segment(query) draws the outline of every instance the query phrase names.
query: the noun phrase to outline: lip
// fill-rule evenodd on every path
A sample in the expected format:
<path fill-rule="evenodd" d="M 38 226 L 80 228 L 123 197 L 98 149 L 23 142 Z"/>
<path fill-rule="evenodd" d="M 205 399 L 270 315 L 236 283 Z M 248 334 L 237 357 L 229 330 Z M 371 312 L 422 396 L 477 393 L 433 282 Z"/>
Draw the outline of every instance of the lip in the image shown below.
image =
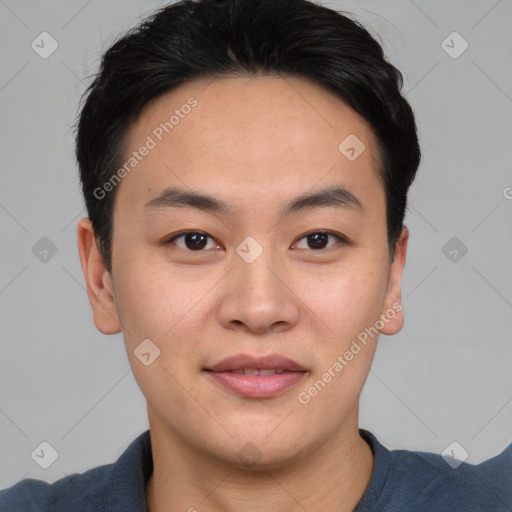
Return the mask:
<path fill-rule="evenodd" d="M 242 396 L 252 398 L 268 398 L 277 396 L 294 387 L 309 373 L 303 366 L 291 359 L 280 355 L 258 356 L 252 356 L 244 354 L 239 354 L 225 359 L 208 368 L 204 368 L 204 373 L 214 381 L 230 391 Z M 274 369 L 285 370 L 281 373 L 268 375 L 244 375 L 231 372 L 243 369 Z"/>
<path fill-rule="evenodd" d="M 287 371 L 297 371 L 295 372 L 307 371 L 306 368 L 290 358 L 276 354 L 272 354 L 267 356 L 252 356 L 245 354 L 239 354 L 224 359 L 212 366 L 204 369 L 215 372 L 222 372 L 243 369 L 243 368 L 260 369 L 283 369 Z"/>

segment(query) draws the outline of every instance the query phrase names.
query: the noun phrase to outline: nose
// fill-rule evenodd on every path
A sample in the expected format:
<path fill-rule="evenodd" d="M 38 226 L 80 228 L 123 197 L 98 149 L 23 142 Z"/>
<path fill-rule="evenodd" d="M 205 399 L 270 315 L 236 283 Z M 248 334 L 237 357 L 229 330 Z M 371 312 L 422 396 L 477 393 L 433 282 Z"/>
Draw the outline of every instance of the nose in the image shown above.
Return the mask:
<path fill-rule="evenodd" d="M 274 257 L 270 249 L 264 250 L 253 262 L 248 262 L 236 253 L 233 258 L 233 266 L 225 280 L 221 303 L 218 309 L 219 320 L 223 327 L 230 329 L 244 330 L 259 334 L 267 332 L 276 333 L 291 328 L 298 321 L 300 300 L 290 281 L 290 274 L 286 269 L 285 265 L 279 263 L 278 258 Z"/>

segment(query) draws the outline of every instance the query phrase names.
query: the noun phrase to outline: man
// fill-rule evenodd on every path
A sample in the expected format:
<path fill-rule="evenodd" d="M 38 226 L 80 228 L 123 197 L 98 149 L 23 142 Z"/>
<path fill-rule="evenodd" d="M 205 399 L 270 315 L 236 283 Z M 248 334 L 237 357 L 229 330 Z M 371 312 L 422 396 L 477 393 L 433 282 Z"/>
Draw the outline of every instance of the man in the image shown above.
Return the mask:
<path fill-rule="evenodd" d="M 384 59 L 382 49 L 363 27 L 346 16 L 304 0 L 185 1 L 164 8 L 114 44 L 104 55 L 101 70 L 90 88 L 77 125 L 77 156 L 88 216 L 77 224 L 80 258 L 97 329 L 106 335 L 122 332 L 133 373 L 146 399 L 150 429 L 135 440 L 117 462 L 48 484 L 28 479 L 0 493 L 0 510 L 191 511 L 399 511 L 512 511 L 512 446 L 483 464 L 452 467 L 438 454 L 388 450 L 369 432 L 358 428 L 358 402 L 374 356 L 378 333 L 393 335 L 402 328 L 401 282 L 409 231 L 403 223 L 409 189 L 421 160 L 413 111 L 400 93 L 401 73 Z"/>

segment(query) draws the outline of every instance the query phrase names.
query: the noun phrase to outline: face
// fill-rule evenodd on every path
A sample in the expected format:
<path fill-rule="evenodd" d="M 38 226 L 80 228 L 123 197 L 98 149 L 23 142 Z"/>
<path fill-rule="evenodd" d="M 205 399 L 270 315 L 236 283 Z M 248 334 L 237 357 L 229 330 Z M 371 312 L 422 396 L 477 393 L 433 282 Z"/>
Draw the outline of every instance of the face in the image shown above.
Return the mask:
<path fill-rule="evenodd" d="M 300 456 L 357 428 L 358 399 L 369 371 L 377 340 L 376 332 L 395 334 L 403 324 L 400 302 L 400 281 L 405 259 L 407 231 L 403 232 L 393 262 L 388 257 L 385 192 L 377 171 L 378 159 L 375 139 L 367 123 L 337 97 L 301 79 L 264 77 L 253 78 L 234 77 L 188 83 L 153 101 L 131 127 L 126 138 L 125 173 L 115 192 L 112 276 L 108 275 L 98 254 L 87 218 L 79 224 L 80 251 L 97 329 L 107 334 L 123 331 L 128 356 L 136 380 L 147 400 L 150 428 L 158 428 L 184 446 L 236 464 L 252 442 L 261 464 L 278 464 Z M 240 355 L 264 360 L 281 374 L 255 376 L 210 370 L 227 358 Z M 250 367 L 251 360 L 238 360 L 234 365 Z M 294 363 L 280 361 L 277 357 L 290 358 Z"/>

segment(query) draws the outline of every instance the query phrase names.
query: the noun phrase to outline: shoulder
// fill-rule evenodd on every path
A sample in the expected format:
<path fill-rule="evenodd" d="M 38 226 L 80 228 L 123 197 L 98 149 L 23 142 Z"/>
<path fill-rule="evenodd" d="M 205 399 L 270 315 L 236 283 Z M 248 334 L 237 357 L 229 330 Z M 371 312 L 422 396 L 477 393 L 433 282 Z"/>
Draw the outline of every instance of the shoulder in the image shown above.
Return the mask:
<path fill-rule="evenodd" d="M 470 507 L 475 510 L 489 510 L 490 505 L 494 511 L 512 511 L 512 443 L 507 448 L 498 455 L 478 464 L 461 463 L 455 459 L 446 457 L 439 454 L 426 452 L 414 452 L 398 450 L 391 452 L 392 460 L 397 461 L 397 467 L 403 478 L 403 486 L 408 487 L 413 491 L 415 497 L 431 507 L 435 504 L 448 510 L 463 505 Z"/>
<path fill-rule="evenodd" d="M 25 479 L 6 489 L 0 491 L 0 511 L 5 512 L 66 512 L 70 510 L 97 511 L 103 509 L 105 500 L 108 495 L 108 489 L 112 464 L 108 464 L 91 469 L 81 474 L 75 474 L 69 475 L 52 483 L 34 479 Z"/>
<path fill-rule="evenodd" d="M 117 510 L 125 512 L 139 512 L 145 510 L 145 484 L 153 470 L 150 431 L 148 430 L 138 436 L 121 455 L 115 463 L 107 464 L 90 469 L 86 472 L 69 475 L 51 484 L 40 480 L 26 479 L 5 490 L 0 490 L 0 512 L 67 512 L 71 511 L 94 512 Z"/>
<path fill-rule="evenodd" d="M 493 512 L 512 512 L 512 443 L 499 454 L 479 464 L 464 463 L 437 453 L 403 450 L 389 450 L 376 440 L 371 433 L 366 432 L 365 437 L 370 440 L 375 457 L 375 486 L 373 495 L 379 510 L 407 511 L 412 508 L 416 511 L 430 510 L 443 511 L 461 510 L 472 511 L 493 510 Z"/>

